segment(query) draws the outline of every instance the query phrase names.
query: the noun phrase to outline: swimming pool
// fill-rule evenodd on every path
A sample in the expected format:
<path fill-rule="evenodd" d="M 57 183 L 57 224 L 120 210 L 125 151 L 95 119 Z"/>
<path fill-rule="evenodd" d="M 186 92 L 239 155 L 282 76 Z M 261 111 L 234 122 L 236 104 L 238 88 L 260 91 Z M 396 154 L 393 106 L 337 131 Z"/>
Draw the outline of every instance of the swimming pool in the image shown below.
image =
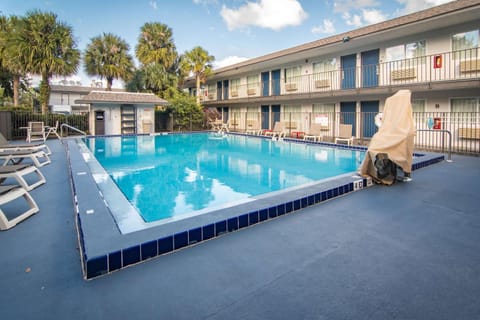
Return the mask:
<path fill-rule="evenodd" d="M 193 134 L 158 135 L 152 136 L 94 137 L 86 140 L 86 144 L 98 161 L 129 201 L 138 211 L 145 223 L 202 213 L 212 209 L 224 207 L 234 204 L 251 201 L 252 197 L 306 185 L 324 179 L 350 172 L 356 171 L 364 155 L 364 151 L 334 148 L 329 146 L 293 143 L 239 135 L 221 135 L 214 133 L 199 133 Z"/>

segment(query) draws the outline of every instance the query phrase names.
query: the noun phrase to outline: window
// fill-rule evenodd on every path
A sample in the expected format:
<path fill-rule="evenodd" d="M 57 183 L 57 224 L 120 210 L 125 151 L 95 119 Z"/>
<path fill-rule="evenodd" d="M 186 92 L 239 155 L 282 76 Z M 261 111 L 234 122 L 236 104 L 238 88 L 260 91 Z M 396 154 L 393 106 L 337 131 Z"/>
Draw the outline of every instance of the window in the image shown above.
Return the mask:
<path fill-rule="evenodd" d="M 425 53 L 426 55 L 426 44 L 425 39 L 421 41 L 414 42 L 412 43 L 404 44 L 392 47 L 386 48 L 385 55 L 386 53 L 386 61 L 389 62 L 398 61 L 402 61 L 397 65 L 394 66 L 405 68 L 417 66 L 419 63 L 424 64 L 426 61 Z"/>
<path fill-rule="evenodd" d="M 466 60 L 478 58 L 479 54 L 478 52 L 479 42 L 479 37 L 480 31 L 478 30 L 477 30 L 456 34 L 452 36 L 452 49 L 455 53 L 455 60 Z"/>
<path fill-rule="evenodd" d="M 480 113 L 479 115 L 480 107 L 480 102 L 478 98 L 455 98 L 451 100 L 452 120 L 456 120 L 459 125 L 478 126 L 480 125 Z"/>
<path fill-rule="evenodd" d="M 412 103 L 412 109 L 413 113 L 424 113 L 425 111 L 425 100 L 414 100 Z"/>
<path fill-rule="evenodd" d="M 258 120 L 260 115 L 258 108 L 259 107 L 247 107 L 247 111 L 246 118 L 248 120 Z"/>
<path fill-rule="evenodd" d="M 247 94 L 249 95 L 253 95 L 257 94 L 258 82 L 258 75 L 247 76 Z"/>
<path fill-rule="evenodd" d="M 237 97 L 239 92 L 240 84 L 240 79 L 232 79 L 234 80 L 230 80 L 230 88 L 231 96 L 233 97 Z"/>
<path fill-rule="evenodd" d="M 217 87 L 216 84 L 209 84 L 208 87 L 208 93 L 211 94 L 215 94 L 216 92 Z"/>
<path fill-rule="evenodd" d="M 322 60 L 318 62 L 313 63 L 313 74 L 317 75 L 318 74 L 327 73 L 333 71 L 335 71 L 336 67 L 336 58 L 330 58 L 332 59 L 328 59 Z"/>
<path fill-rule="evenodd" d="M 335 109 L 335 104 L 333 103 L 326 103 L 322 104 L 314 104 L 312 109 L 313 113 L 334 113 Z"/>
<path fill-rule="evenodd" d="M 296 67 L 288 68 L 285 69 L 285 83 L 295 83 L 299 81 L 300 80 L 301 72 L 301 67 L 299 66 Z"/>
<path fill-rule="evenodd" d="M 282 117 L 282 121 L 284 122 L 291 123 L 291 124 L 290 128 L 285 128 L 286 130 L 295 131 L 300 128 L 302 116 L 301 115 L 301 106 L 299 105 L 285 105 L 283 109 Z"/>

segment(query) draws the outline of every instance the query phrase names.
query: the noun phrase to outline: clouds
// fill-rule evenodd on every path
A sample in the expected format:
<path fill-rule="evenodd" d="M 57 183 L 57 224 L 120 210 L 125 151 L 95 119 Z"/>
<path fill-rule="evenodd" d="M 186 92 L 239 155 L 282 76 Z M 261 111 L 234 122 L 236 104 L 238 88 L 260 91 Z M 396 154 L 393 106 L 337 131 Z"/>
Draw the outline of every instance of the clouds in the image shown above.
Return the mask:
<path fill-rule="evenodd" d="M 404 14 L 408 14 L 435 6 L 436 6 L 449 2 L 454 1 L 452 0 L 397 0 L 400 4 L 404 5 L 404 8 L 401 13 Z"/>
<path fill-rule="evenodd" d="M 155 10 L 157 10 L 157 1 L 149 1 L 149 6 L 153 8 Z"/>
<path fill-rule="evenodd" d="M 333 23 L 330 19 L 325 19 L 324 21 L 323 19 L 323 24 L 320 26 L 314 26 L 311 30 L 312 33 L 315 34 L 332 34 L 336 32 L 336 30 Z"/>
<path fill-rule="evenodd" d="M 308 16 L 300 4 L 297 0 L 261 0 L 257 2 L 248 2 L 239 8 L 231 9 L 224 5 L 223 6 L 220 13 L 227 26 L 228 30 L 243 29 L 249 26 L 256 26 L 262 28 L 271 29 L 275 31 L 278 31 L 288 26 L 296 26 L 301 24 Z"/>
<path fill-rule="evenodd" d="M 248 60 L 249 58 L 234 56 L 228 56 L 221 60 L 217 61 L 214 62 L 214 68 L 220 68 L 224 67 L 238 63 Z"/>

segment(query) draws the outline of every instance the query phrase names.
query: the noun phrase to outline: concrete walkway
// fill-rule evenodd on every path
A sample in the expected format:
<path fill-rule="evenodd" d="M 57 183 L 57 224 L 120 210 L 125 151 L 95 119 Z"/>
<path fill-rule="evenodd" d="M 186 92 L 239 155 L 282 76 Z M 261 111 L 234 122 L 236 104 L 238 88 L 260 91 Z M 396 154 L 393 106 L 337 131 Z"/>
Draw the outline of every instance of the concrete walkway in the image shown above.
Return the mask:
<path fill-rule="evenodd" d="M 196 246 L 90 281 L 83 280 L 78 252 L 71 193 L 64 150 L 59 141 L 53 140 L 48 142 L 53 152 L 51 164 L 41 169 L 48 182 L 31 192 L 41 209 L 39 213 L 10 230 L 0 232 L 0 318 L 5 319 L 367 319 L 467 319 L 480 319 L 480 158 L 453 156 L 453 163 L 444 162 L 413 172 L 413 181 L 388 187 L 376 186 L 202 243 Z"/>

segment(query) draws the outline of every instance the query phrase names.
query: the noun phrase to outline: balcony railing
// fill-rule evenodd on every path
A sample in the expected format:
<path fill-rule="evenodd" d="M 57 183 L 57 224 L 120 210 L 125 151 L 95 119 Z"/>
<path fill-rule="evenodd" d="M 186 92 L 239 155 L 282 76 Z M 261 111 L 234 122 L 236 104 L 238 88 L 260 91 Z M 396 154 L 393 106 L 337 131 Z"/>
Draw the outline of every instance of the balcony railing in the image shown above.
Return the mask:
<path fill-rule="evenodd" d="M 254 84 L 231 86 L 228 93 L 218 91 L 210 92 L 206 88 L 201 91 L 202 100 L 206 103 L 221 100 L 230 100 L 273 96 L 278 95 L 308 94 L 362 88 L 389 87 L 399 85 L 434 83 L 453 81 L 474 80 L 480 78 L 480 48 L 444 53 L 370 65 L 365 65 L 354 68 L 304 75 L 296 77 L 282 78 L 275 81 L 261 82 Z"/>
<path fill-rule="evenodd" d="M 302 137 L 304 133 L 308 132 L 313 123 L 321 124 L 323 141 L 328 142 L 334 142 L 339 132 L 339 124 L 343 123 L 352 124 L 352 134 L 356 145 L 368 145 L 371 138 L 378 130 L 375 124 L 375 117 L 377 113 L 367 112 L 318 112 L 289 112 L 273 113 L 237 112 L 231 111 L 223 116 L 223 120 L 230 130 L 243 133 L 250 132 L 256 132 L 273 128 L 276 121 L 283 122 L 286 136 L 295 138 Z M 456 153 L 480 155 L 480 113 L 474 112 L 420 112 L 414 114 L 415 126 L 418 130 L 415 139 L 415 149 L 436 152 L 447 152 L 449 147 L 449 136 L 443 131 L 449 131 L 452 136 L 452 151 Z"/>

